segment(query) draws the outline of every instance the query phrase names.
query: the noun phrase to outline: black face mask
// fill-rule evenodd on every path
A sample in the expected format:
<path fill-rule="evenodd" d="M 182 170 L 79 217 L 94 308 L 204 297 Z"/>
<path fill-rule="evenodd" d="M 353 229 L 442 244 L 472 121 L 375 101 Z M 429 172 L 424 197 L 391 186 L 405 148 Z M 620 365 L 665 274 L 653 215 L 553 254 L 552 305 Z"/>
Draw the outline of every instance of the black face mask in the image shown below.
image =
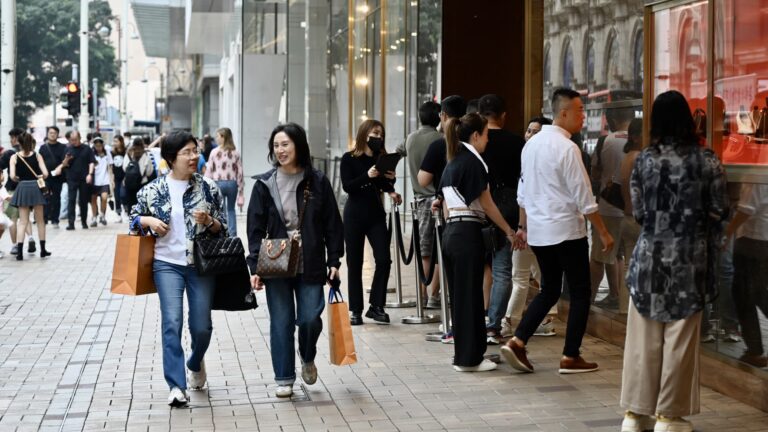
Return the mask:
<path fill-rule="evenodd" d="M 374 154 L 380 153 L 381 151 L 384 147 L 384 140 L 381 138 L 370 136 L 367 143 L 368 147 L 371 149 Z"/>

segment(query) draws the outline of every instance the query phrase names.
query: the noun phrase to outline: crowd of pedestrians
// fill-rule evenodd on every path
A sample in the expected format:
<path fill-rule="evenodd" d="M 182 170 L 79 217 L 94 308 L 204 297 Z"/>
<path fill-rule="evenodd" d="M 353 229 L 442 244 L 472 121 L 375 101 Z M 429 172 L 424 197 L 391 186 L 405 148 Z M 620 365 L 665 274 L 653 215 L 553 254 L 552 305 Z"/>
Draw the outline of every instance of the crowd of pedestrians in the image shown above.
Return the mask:
<path fill-rule="evenodd" d="M 717 284 L 729 294 L 718 301 L 729 314 L 727 333 L 736 342 L 741 328 L 747 349 L 741 360 L 759 367 L 767 367 L 757 311 L 768 312 L 764 288 L 767 278 L 760 261 L 768 254 L 768 190 L 760 185 L 744 186 L 734 204 L 729 202 L 724 171 L 715 153 L 700 146 L 688 102 L 674 90 L 657 96 L 650 114 L 650 146 L 642 147 L 643 121 L 631 110 L 618 109 L 606 116 L 608 133 L 599 139 L 589 162 L 579 138 L 586 116 L 581 94 L 569 89 L 556 89 L 551 100 L 553 118 L 533 117 L 522 137 L 505 130 L 507 106 L 501 97 L 491 93 L 469 103 L 457 94 L 419 107 L 420 127 L 396 148 L 410 171 L 421 242 L 416 249 L 425 269 L 434 262 L 435 217 L 443 218 L 442 256 L 452 320 L 442 342 L 454 344 L 453 367 L 458 372 L 484 372 L 498 367 L 484 357 L 487 345 L 501 345 L 502 358 L 515 370 L 531 374 L 535 368 L 527 353 L 533 336 L 555 336 L 551 315 L 564 290 L 568 292 L 569 307 L 559 374 L 593 372 L 600 368 L 582 352 L 582 341 L 600 283 L 607 279 L 609 293 L 599 304 L 628 311 L 621 406 L 627 409 L 621 430 L 692 431 L 692 424 L 682 418 L 699 412 L 699 345 L 710 333 L 703 318 L 717 295 Z M 163 366 L 171 407 L 188 403 L 187 389 L 201 389 L 207 381 L 204 357 L 212 335 L 211 309 L 215 282 L 194 270 L 193 241 L 204 237 L 237 236 L 236 207 L 245 207 L 243 162 L 230 128 L 200 139 L 182 131 L 155 138 L 115 136 L 109 146 L 98 133 L 83 139 L 77 131 L 67 133 L 68 144 L 59 142 L 59 128 L 49 127 L 40 146 L 25 130 L 11 129 L 12 148 L 0 154 L 0 173 L 6 180 L 0 192 L 4 210 L 0 231 L 9 230 L 15 258 L 23 261 L 25 240 L 29 235 L 28 254 L 36 249 L 31 227 L 36 224 L 41 258 L 51 255 L 46 243 L 46 226 L 56 228 L 64 218 L 70 231 L 79 217 L 82 230 L 107 225 L 107 207 L 134 229 L 148 229 L 157 236 L 153 270 L 161 307 Z M 254 290 L 266 288 L 274 377 L 279 398 L 292 396 L 295 374 L 296 331 L 303 382 L 314 385 L 318 372 L 315 360 L 325 304 L 322 285 L 337 278 L 346 249 L 350 325 L 364 325 L 363 316 L 379 324 L 391 323 L 384 306 L 392 261 L 385 199 L 402 205 L 402 197 L 395 190 L 396 172 L 377 168 L 387 153 L 385 125 L 376 119 L 362 121 L 350 150 L 340 159 L 340 181 L 347 198 L 341 215 L 330 180 L 313 166 L 307 135 L 301 126 L 291 123 L 275 127 L 266 145 L 270 171 L 257 175 L 247 207 L 248 263 Z M 296 277 L 264 278 L 257 271 L 262 240 L 299 237 L 302 247 Z M 362 290 L 365 240 L 371 245 L 375 266 L 366 307 Z M 440 281 L 436 276 L 430 286 L 420 286 L 428 308 L 441 308 Z M 185 358 L 182 337 L 184 292 L 188 298 L 192 352 Z M 718 281 L 713 268 L 724 270 Z"/>

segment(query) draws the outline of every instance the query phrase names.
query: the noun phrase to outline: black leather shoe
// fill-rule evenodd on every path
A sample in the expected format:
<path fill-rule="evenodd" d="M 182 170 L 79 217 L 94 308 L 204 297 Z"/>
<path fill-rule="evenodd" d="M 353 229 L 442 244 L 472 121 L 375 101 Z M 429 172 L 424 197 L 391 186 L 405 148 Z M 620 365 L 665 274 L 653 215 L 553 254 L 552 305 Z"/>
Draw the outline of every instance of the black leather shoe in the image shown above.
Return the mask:
<path fill-rule="evenodd" d="M 370 306 L 365 316 L 381 324 L 389 324 L 390 320 L 389 315 L 384 311 L 383 307 L 374 306 Z"/>
<path fill-rule="evenodd" d="M 87 229 L 85 230 L 89 229 L 89 227 L 87 223 L 82 223 L 82 229 Z"/>
<path fill-rule="evenodd" d="M 354 326 L 359 325 L 363 325 L 363 323 L 362 314 L 358 312 L 352 312 L 350 318 L 350 324 Z"/>

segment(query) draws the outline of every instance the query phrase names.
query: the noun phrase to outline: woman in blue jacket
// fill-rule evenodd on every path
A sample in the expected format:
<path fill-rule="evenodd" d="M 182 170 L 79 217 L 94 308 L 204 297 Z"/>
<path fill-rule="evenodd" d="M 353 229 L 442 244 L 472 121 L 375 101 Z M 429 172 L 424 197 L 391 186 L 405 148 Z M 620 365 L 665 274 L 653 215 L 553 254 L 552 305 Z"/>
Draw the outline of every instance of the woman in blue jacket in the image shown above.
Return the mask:
<path fill-rule="evenodd" d="M 343 226 L 334 194 L 329 181 L 321 172 L 312 168 L 309 147 L 304 129 L 293 122 L 275 127 L 268 143 L 268 158 L 275 168 L 255 177 L 256 181 L 252 191 L 247 213 L 247 228 L 249 248 L 248 263 L 252 274 L 251 283 L 257 291 L 265 287 L 271 322 L 270 329 L 272 360 L 278 397 L 290 397 L 296 377 L 295 368 L 294 340 L 295 326 L 299 333 L 299 354 L 302 364 L 302 378 L 306 384 L 314 384 L 317 379 L 317 370 L 314 363 L 317 341 L 322 330 L 321 314 L 325 305 L 323 286 L 327 278 L 337 278 L 344 247 Z M 302 249 L 297 277 L 291 278 L 273 278 L 264 280 L 256 273 L 260 246 L 264 238 L 287 238 L 292 236 L 300 230 Z M 309 190 L 309 198 L 304 212 L 303 223 L 299 227 L 299 215 L 304 205 L 304 190 Z"/>

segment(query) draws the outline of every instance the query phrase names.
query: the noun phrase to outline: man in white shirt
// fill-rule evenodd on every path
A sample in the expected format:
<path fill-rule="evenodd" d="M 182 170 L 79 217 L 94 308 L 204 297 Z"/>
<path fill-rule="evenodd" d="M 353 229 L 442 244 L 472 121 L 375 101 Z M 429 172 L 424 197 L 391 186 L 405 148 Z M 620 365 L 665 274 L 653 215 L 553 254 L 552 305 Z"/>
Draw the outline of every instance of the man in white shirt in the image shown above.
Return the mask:
<path fill-rule="evenodd" d="M 541 290 L 529 306 L 515 332 L 515 336 L 501 350 L 506 361 L 515 369 L 526 372 L 533 372 L 533 367 L 527 359 L 525 346 L 552 306 L 556 304 L 561 294 L 563 275 L 567 280 L 570 293 L 570 308 L 563 353 L 559 373 L 576 373 L 596 371 L 599 365 L 584 360 L 580 354 L 580 347 L 586 328 L 591 299 L 589 264 L 589 249 L 584 215 L 598 232 L 605 250 L 610 250 L 614 243 L 598 212 L 598 207 L 591 190 L 590 181 L 582 160 L 580 149 L 569 138 L 582 129 L 585 113 L 579 93 L 569 89 L 558 89 L 553 93 L 552 102 L 554 125 L 546 126 L 527 143 L 522 154 L 522 168 L 518 191 L 518 201 L 520 208 L 520 222 L 517 233 L 517 248 L 531 246 L 542 272 Z"/>

